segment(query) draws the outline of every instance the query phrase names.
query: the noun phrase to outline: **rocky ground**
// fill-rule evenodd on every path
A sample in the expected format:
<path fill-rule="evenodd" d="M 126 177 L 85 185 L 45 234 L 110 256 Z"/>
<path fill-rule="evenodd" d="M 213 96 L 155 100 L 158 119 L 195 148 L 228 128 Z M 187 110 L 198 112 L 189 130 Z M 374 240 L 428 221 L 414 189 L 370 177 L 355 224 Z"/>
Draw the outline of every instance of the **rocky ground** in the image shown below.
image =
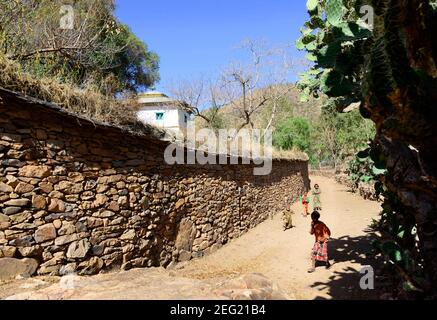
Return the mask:
<path fill-rule="evenodd" d="M 322 190 L 322 220 L 332 229 L 332 239 L 330 243 L 330 255 L 334 265 L 328 270 L 320 266 L 315 273 L 308 274 L 309 254 L 314 238 L 308 234 L 310 219 L 300 216 L 301 206 L 297 203 L 293 208 L 297 214 L 293 216 L 295 228 L 283 232 L 281 217 L 277 215 L 216 252 L 204 258 L 177 265 L 172 270 L 156 269 L 137 269 L 124 272 L 104 274 L 88 277 L 69 276 L 60 278 L 50 277 L 17 280 L 0 285 L 0 298 L 15 299 L 212 299 L 371 299 L 380 297 L 377 276 L 375 280 L 376 290 L 362 290 L 359 285 L 361 277 L 360 270 L 368 264 L 378 270 L 378 261 L 371 252 L 370 240 L 375 236 L 368 227 L 378 215 L 380 203 L 364 200 L 357 195 L 348 192 L 347 188 L 328 178 L 320 177 L 312 177 L 312 183 L 318 183 Z"/>

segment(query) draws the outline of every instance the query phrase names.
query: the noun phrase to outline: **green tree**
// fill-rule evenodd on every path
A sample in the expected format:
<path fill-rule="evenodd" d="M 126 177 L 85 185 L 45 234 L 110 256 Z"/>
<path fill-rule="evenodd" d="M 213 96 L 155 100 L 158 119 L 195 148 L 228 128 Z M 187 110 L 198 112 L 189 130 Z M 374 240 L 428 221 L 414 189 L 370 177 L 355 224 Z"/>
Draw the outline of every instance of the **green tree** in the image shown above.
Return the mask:
<path fill-rule="evenodd" d="M 159 78 L 159 60 L 156 54 L 148 50 L 146 44 L 137 38 L 126 25 L 119 22 L 114 14 L 115 6 L 113 0 L 97 0 L 93 1 L 81 0 L 74 1 L 54 0 L 32 0 L 26 1 L 12 0 L 0 0 L 0 52 L 10 59 L 19 62 L 25 71 L 37 77 L 50 77 L 55 78 L 64 83 L 71 83 L 80 87 L 93 86 L 104 93 L 112 95 L 124 91 L 137 91 L 152 86 Z M 61 8 L 68 4 L 72 5 L 74 14 L 73 28 L 61 28 L 60 21 L 64 17 Z"/>
<path fill-rule="evenodd" d="M 285 119 L 279 123 L 273 135 L 273 144 L 274 146 L 284 150 L 289 150 L 296 149 L 305 152 L 309 150 L 310 144 L 310 126 L 307 120 L 302 118 L 289 118 Z"/>

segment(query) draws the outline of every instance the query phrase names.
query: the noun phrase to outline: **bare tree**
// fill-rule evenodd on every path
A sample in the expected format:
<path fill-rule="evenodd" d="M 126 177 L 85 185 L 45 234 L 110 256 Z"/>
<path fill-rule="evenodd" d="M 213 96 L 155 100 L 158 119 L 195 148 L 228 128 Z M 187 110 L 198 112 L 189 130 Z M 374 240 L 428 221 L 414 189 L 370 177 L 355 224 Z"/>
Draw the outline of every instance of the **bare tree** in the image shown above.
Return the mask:
<path fill-rule="evenodd" d="M 288 76 L 292 68 L 292 62 L 285 49 L 272 49 L 267 47 L 265 43 L 257 41 L 247 40 L 242 46 L 250 55 L 250 59 L 249 63 L 235 63 L 222 73 L 222 80 L 224 84 L 224 93 L 241 121 L 238 125 L 237 129 L 237 133 L 248 126 L 252 129 L 255 127 L 253 119 L 257 113 L 268 105 L 272 105 L 272 110 L 266 125 L 263 129 L 263 137 L 271 127 L 276 116 L 278 104 L 283 97 L 291 90 L 291 86 L 287 85 Z"/>
<path fill-rule="evenodd" d="M 179 107 L 195 116 L 204 120 L 209 128 L 216 129 L 214 124 L 219 114 L 220 109 L 227 104 L 222 93 L 222 90 L 218 83 L 201 77 L 195 80 L 188 81 L 186 80 L 181 81 L 175 85 L 171 85 L 169 89 L 170 93 L 176 100 L 179 106 Z"/>
<path fill-rule="evenodd" d="M 239 47 L 249 53 L 249 59 L 245 62 L 234 62 L 227 68 L 220 72 L 217 81 L 206 80 L 202 78 L 189 81 L 181 81 L 169 89 L 174 98 L 180 101 L 180 107 L 205 121 L 208 127 L 214 129 L 215 120 L 220 116 L 220 112 L 224 106 L 232 108 L 236 115 L 237 121 L 235 133 L 235 137 L 229 137 L 230 139 L 235 138 L 242 129 L 248 127 L 253 130 L 256 126 L 254 118 L 261 111 L 271 106 L 271 112 L 268 117 L 267 124 L 262 129 L 261 140 L 273 124 L 276 116 L 279 103 L 292 88 L 287 81 L 293 66 L 291 59 L 284 48 L 273 49 L 260 41 L 247 40 Z"/>

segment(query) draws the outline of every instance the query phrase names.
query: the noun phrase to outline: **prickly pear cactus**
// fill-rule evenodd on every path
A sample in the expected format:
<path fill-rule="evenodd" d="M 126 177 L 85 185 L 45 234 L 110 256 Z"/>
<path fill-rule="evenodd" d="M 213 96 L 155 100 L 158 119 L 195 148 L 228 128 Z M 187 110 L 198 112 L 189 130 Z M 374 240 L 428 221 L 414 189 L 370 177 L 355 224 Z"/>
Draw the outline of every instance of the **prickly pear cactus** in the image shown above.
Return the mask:
<path fill-rule="evenodd" d="M 435 154 L 437 146 L 437 0 L 321 0 L 308 2 L 309 20 L 301 31 L 303 36 L 296 43 L 297 48 L 307 51 L 309 60 L 313 62 L 313 67 L 303 75 L 299 84 L 304 96 L 326 94 L 334 101 L 339 111 L 355 102 L 361 103 L 360 110 L 363 116 L 372 120 L 376 125 L 377 133 L 370 151 L 373 157 L 382 159 L 387 172 L 378 176 L 379 183 L 376 187 L 386 198 L 383 215 L 390 223 L 391 241 L 380 245 L 388 258 L 398 269 L 408 288 L 413 288 L 427 295 L 437 295 L 437 160 Z M 360 18 L 361 8 L 365 5 L 372 10 L 373 25 L 364 24 Z"/>

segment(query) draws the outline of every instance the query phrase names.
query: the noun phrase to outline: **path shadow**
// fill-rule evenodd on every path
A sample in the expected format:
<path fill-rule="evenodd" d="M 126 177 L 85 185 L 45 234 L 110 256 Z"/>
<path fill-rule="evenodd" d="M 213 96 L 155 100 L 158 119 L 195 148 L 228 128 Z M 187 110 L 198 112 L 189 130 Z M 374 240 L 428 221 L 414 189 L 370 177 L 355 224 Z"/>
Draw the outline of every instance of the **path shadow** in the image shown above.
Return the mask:
<path fill-rule="evenodd" d="M 351 267 L 344 268 L 340 271 L 333 271 L 328 281 L 324 282 L 315 282 L 310 287 L 320 290 L 324 290 L 328 289 L 328 294 L 332 299 L 341 300 L 369 300 L 378 299 L 381 291 L 378 285 L 378 274 L 383 262 L 381 257 L 375 254 L 371 244 L 372 240 L 377 236 L 369 230 L 368 235 L 356 237 L 345 236 L 331 239 L 328 246 L 330 259 L 333 266 L 330 268 L 335 269 L 335 264 L 346 262 L 356 263 L 362 266 L 372 266 L 375 272 L 374 282 L 375 286 L 375 290 L 363 290 L 360 286 L 360 280 L 365 275 Z M 327 299 L 321 296 L 314 298 L 317 300 Z"/>

